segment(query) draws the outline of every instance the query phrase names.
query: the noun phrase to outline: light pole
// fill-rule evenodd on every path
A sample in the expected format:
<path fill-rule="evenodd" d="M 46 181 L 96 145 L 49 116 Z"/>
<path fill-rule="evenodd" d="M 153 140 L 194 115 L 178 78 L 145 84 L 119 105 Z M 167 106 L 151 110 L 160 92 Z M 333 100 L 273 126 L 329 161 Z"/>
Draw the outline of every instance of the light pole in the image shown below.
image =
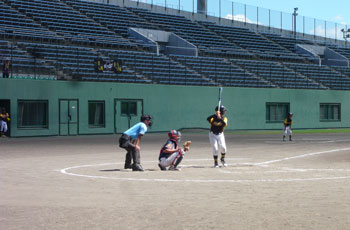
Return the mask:
<path fill-rule="evenodd" d="M 296 37 L 296 20 L 298 13 L 297 14 L 298 8 L 296 8 L 298 7 L 294 8 L 294 13 L 292 14 L 294 19 L 294 37 Z"/>
<path fill-rule="evenodd" d="M 342 34 L 343 32 L 343 37 L 346 42 L 347 45 L 348 40 L 350 37 L 350 29 L 345 30 L 347 29 L 341 29 Z"/>

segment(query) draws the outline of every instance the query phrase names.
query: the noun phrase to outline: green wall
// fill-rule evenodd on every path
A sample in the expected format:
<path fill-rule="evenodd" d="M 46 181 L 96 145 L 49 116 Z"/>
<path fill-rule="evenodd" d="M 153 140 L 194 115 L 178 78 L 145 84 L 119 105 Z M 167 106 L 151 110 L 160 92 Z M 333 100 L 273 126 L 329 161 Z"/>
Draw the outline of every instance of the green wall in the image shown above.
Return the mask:
<path fill-rule="evenodd" d="M 218 96 L 218 87 L 186 86 L 171 86 L 167 85 L 110 83 L 61 81 L 28 80 L 8 79 L 0 79 L 0 99 L 11 99 L 11 136 L 59 135 L 59 99 L 79 99 L 79 134 L 101 134 L 114 133 L 115 115 L 114 104 L 116 99 L 142 99 L 144 113 L 154 116 L 154 124 L 151 131 L 166 131 L 170 129 L 191 128 L 208 128 L 206 117 L 214 113 L 214 108 L 217 104 Z M 228 129 L 282 129 L 282 124 L 266 123 L 266 102 L 290 102 L 290 111 L 294 113 L 293 128 L 341 128 L 350 127 L 350 117 L 346 116 L 350 111 L 349 91 L 274 89 L 246 88 L 234 88 L 224 88 L 223 95 L 223 103 L 228 109 L 227 115 L 229 122 Z M 31 100 L 49 100 L 49 129 L 17 129 L 17 102 L 22 99 Z M 105 100 L 105 118 L 106 124 L 105 128 L 89 128 L 88 123 L 88 100 Z M 320 113 L 319 109 L 320 103 L 341 103 L 341 122 L 320 122 Z"/>

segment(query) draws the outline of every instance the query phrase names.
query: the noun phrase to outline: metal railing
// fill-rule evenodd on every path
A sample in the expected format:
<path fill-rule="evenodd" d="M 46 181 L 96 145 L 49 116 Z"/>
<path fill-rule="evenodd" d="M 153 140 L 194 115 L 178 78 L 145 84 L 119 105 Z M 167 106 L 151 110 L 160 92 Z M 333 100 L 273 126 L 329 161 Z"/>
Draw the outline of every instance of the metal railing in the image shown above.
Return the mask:
<path fill-rule="evenodd" d="M 203 12 L 199 12 L 197 4 L 197 0 L 82 0 L 85 1 L 125 6 L 145 8 L 157 12 L 183 15 L 194 19 L 215 21 L 220 24 L 247 27 L 258 30 L 269 31 L 286 35 L 316 40 L 320 42 L 338 43 L 342 44 L 342 42 L 346 43 L 341 29 L 348 30 L 350 26 L 344 24 L 298 15 L 293 16 L 293 8 L 290 13 L 263 8 L 235 2 L 227 0 L 207 0 L 207 10 Z M 198 13 L 204 14 L 205 18 L 198 16 L 199 17 L 192 16 Z M 186 12 L 191 13 L 186 15 Z"/>

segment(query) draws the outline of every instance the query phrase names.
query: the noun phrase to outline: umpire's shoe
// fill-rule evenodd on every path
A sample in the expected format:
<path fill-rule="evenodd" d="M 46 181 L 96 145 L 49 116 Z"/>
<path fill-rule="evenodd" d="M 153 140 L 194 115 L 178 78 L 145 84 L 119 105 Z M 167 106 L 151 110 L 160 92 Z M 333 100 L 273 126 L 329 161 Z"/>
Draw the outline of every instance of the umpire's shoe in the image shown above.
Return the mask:
<path fill-rule="evenodd" d="M 130 164 L 125 163 L 124 165 L 124 169 L 132 169 L 132 165 Z"/>
<path fill-rule="evenodd" d="M 139 164 L 135 164 L 132 166 L 132 170 L 135 171 L 144 171 L 143 167 Z"/>

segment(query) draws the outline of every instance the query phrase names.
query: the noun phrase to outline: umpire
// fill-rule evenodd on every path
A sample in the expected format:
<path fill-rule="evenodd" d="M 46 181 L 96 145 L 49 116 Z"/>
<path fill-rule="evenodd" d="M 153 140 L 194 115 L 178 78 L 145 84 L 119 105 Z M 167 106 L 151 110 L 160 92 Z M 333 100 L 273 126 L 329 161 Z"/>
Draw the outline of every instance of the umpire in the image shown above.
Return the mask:
<path fill-rule="evenodd" d="M 151 127 L 152 125 L 152 117 L 149 115 L 142 115 L 140 121 L 141 119 L 141 121 L 130 128 L 123 133 L 119 140 L 119 146 L 124 149 L 127 150 L 125 161 L 124 169 L 131 169 L 134 171 L 144 171 L 144 170 L 140 163 L 140 144 L 141 138 L 147 131 L 147 126 Z M 133 160 L 133 165 L 132 163 Z"/>

